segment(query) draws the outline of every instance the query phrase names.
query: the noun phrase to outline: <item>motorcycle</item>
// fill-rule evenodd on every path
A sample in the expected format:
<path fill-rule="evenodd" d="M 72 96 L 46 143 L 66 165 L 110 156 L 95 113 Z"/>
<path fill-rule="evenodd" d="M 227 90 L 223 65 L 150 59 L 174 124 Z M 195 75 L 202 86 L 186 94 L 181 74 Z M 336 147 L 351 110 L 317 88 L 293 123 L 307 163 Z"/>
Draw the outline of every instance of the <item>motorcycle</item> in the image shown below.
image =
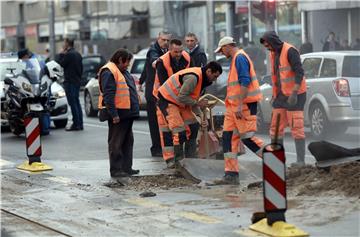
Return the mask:
<path fill-rule="evenodd" d="M 6 98 L 5 109 L 11 132 L 18 136 L 25 131 L 24 120 L 25 117 L 40 117 L 40 128 L 43 133 L 47 134 L 50 125 L 49 108 L 50 88 L 51 84 L 62 76 L 61 66 L 54 61 L 48 62 L 44 68 L 41 68 L 38 59 L 27 59 L 25 60 L 20 60 L 20 73 L 14 73 L 19 68 L 6 68 L 11 72 L 5 76 L 4 82 L 8 87 L 6 91 Z"/>

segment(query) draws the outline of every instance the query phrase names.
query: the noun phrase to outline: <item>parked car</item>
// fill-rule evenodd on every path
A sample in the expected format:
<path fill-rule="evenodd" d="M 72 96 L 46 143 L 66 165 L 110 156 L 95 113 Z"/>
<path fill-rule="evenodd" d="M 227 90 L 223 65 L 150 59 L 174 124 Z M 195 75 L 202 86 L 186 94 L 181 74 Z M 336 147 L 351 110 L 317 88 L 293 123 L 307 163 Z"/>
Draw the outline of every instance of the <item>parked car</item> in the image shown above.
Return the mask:
<path fill-rule="evenodd" d="M 360 51 L 335 51 L 333 52 L 318 52 L 301 55 L 305 75 L 307 84 L 307 99 L 304 110 L 305 124 L 311 128 L 311 133 L 314 138 L 321 139 L 331 134 L 337 134 L 345 132 L 349 126 L 360 126 Z M 264 98 L 260 103 L 259 110 L 259 124 L 262 128 L 267 127 L 271 120 L 271 105 L 269 104 L 272 94 L 271 82 L 270 75 L 264 78 L 265 83 L 261 87 Z"/>
<path fill-rule="evenodd" d="M 85 56 L 82 58 L 83 70 L 81 81 L 81 87 L 83 87 L 87 84 L 90 79 L 95 77 L 100 68 L 104 65 L 105 65 L 106 61 L 104 57 L 100 55 L 92 55 L 88 56 Z"/>
<path fill-rule="evenodd" d="M 54 82 L 51 86 L 51 96 L 49 100 L 49 104 L 50 106 L 49 110 L 51 119 L 54 123 L 55 127 L 62 128 L 66 126 L 68 121 L 68 106 L 65 92 L 62 86 L 58 82 Z M 8 127 L 8 122 L 6 118 L 6 97 L 5 99 L 6 88 L 4 84 L 4 80 L 7 73 L 11 73 L 10 72 L 9 68 L 13 68 L 15 73 L 20 73 L 22 69 L 21 63 L 18 62 L 18 58 L 16 54 L 7 54 L 1 54 L 0 59 L 0 80 L 1 102 L 1 127 Z"/>
<path fill-rule="evenodd" d="M 84 98 L 85 112 L 87 116 L 97 116 L 98 112 L 99 85 L 98 81 L 96 77 L 92 77 L 86 85 L 84 91 Z M 143 90 L 139 84 L 139 80 L 140 76 L 145 64 L 146 59 L 146 55 L 138 56 L 140 55 L 135 55 L 129 66 L 129 71 L 134 78 L 138 93 L 140 102 L 140 109 L 145 111 L 146 107 L 146 102 Z"/>

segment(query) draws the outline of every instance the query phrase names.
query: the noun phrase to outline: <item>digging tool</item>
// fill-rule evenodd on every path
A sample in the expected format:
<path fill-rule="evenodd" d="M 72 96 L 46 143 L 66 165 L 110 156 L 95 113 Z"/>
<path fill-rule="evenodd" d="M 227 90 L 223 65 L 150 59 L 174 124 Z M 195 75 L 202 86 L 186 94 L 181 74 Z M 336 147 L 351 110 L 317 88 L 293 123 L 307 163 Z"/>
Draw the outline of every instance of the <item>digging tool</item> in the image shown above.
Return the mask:
<path fill-rule="evenodd" d="M 360 148 L 348 149 L 344 147 L 325 141 L 318 141 L 316 142 L 312 142 L 308 145 L 308 149 L 315 158 L 317 162 L 316 161 L 316 166 L 322 168 L 326 168 L 335 165 L 355 161 L 360 160 Z"/>

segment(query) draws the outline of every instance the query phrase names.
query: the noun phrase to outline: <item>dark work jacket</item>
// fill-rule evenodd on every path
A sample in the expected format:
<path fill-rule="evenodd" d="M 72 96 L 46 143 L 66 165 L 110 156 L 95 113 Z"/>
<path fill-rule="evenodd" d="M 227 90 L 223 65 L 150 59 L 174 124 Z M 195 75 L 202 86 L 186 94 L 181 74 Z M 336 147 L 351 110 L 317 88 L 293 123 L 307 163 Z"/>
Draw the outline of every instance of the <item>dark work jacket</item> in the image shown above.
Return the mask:
<path fill-rule="evenodd" d="M 146 56 L 146 60 L 144 69 L 147 72 L 143 72 L 144 76 L 141 77 L 140 84 L 146 83 L 145 88 L 145 96 L 147 101 L 149 101 L 154 98 L 153 97 L 153 93 L 152 95 L 154 82 L 155 74 L 155 70 L 152 66 L 152 63 L 165 53 L 167 51 L 162 51 L 157 41 L 151 45 L 148 51 Z"/>
<path fill-rule="evenodd" d="M 176 59 L 172 58 L 170 60 L 170 64 L 174 74 L 179 71 L 185 69 L 188 63 L 184 57 L 183 56 L 178 60 L 180 61 L 176 61 Z M 157 73 L 159 80 L 161 86 L 171 75 L 168 75 L 167 71 L 161 59 L 157 64 L 156 66 L 157 70 Z M 192 63 L 192 59 L 189 67 L 193 67 Z"/>
<path fill-rule="evenodd" d="M 139 117 L 139 103 L 138 96 L 134 79 L 128 71 L 125 71 L 123 74 L 126 80 L 127 86 L 129 87 L 130 95 L 130 102 L 131 106 L 130 109 L 116 109 L 115 104 L 116 85 L 114 76 L 108 69 L 104 69 L 100 76 L 101 78 L 101 88 L 103 92 L 103 100 L 104 104 L 108 107 L 108 110 L 112 117 L 116 117 L 117 114 L 120 119 L 135 119 Z"/>
<path fill-rule="evenodd" d="M 194 67 L 202 67 L 206 65 L 207 63 L 207 57 L 203 49 L 198 45 L 193 49 L 194 50 L 189 53 L 191 58 L 193 68 Z"/>
<path fill-rule="evenodd" d="M 80 85 L 81 77 L 83 72 L 82 57 L 74 48 L 70 48 L 66 53 L 60 53 L 58 56 L 56 61 L 63 67 L 64 71 L 64 83 L 71 83 L 76 85 Z"/>

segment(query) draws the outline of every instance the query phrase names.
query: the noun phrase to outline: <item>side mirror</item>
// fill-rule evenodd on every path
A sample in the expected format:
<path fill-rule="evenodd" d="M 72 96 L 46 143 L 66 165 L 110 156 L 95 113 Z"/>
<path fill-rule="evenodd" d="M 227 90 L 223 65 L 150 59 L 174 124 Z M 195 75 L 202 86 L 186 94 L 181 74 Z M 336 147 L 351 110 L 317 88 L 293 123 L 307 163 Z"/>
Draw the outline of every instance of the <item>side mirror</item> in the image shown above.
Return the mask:
<path fill-rule="evenodd" d="M 13 81 L 7 77 L 4 79 L 4 83 L 7 85 L 13 85 Z"/>

